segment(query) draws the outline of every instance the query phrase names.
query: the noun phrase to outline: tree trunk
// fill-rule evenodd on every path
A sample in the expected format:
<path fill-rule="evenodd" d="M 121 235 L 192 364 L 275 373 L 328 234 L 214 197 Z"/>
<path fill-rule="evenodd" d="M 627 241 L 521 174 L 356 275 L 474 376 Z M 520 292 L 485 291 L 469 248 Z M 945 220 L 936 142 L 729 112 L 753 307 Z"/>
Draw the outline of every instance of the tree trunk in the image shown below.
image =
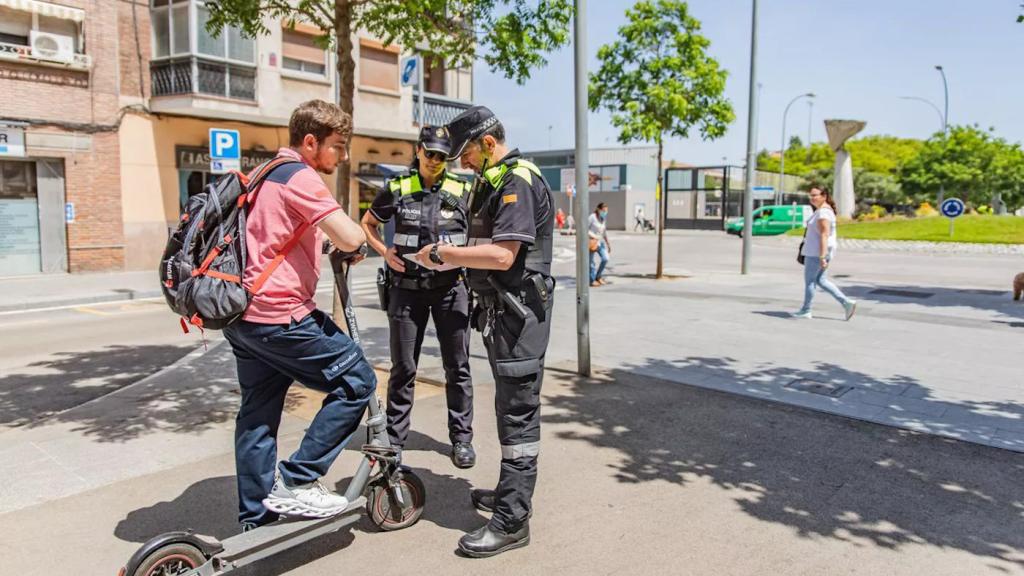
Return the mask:
<path fill-rule="evenodd" d="M 659 204 L 658 217 L 657 263 L 656 268 L 656 279 L 661 279 L 663 276 L 663 234 L 666 220 L 667 202 L 667 194 L 664 188 L 662 164 L 663 142 L 659 135 L 658 142 L 657 165 L 657 189 L 660 196 L 658 200 Z"/>
<path fill-rule="evenodd" d="M 352 117 L 354 109 L 354 97 L 355 85 L 354 80 L 355 64 L 352 54 L 353 49 L 352 38 L 352 7 L 349 0 L 335 0 L 335 40 L 337 67 L 337 103 L 342 110 Z M 353 219 L 358 219 L 358 200 L 352 201 L 350 190 L 351 163 L 348 153 L 351 148 L 351 136 L 346 143 L 346 154 L 336 167 L 336 193 L 338 201 Z M 345 316 L 337 289 L 335 288 L 331 315 L 338 321 Z"/>

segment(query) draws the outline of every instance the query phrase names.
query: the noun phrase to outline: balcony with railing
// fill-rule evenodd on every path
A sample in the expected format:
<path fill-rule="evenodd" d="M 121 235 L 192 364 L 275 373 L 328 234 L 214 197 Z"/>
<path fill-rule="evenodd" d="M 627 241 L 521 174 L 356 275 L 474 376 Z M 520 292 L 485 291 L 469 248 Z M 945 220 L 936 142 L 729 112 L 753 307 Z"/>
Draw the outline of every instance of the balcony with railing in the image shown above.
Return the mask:
<path fill-rule="evenodd" d="M 198 94 L 252 102 L 256 102 L 256 68 L 241 66 L 221 61 L 209 60 L 200 57 L 188 56 L 152 61 L 150 67 L 153 97 Z"/>
<path fill-rule="evenodd" d="M 424 93 L 423 114 L 426 125 L 437 126 L 447 124 L 458 115 L 472 106 L 472 103 L 435 94 Z M 414 95 L 413 110 L 413 122 L 417 125 L 421 124 L 419 116 L 419 94 Z"/>
<path fill-rule="evenodd" d="M 34 54 L 31 46 L 16 44 L 4 43 L 0 42 L 0 60 L 16 61 L 23 63 L 85 71 L 89 70 L 91 66 L 91 59 L 89 55 L 76 53 L 67 58 L 53 58 Z"/>

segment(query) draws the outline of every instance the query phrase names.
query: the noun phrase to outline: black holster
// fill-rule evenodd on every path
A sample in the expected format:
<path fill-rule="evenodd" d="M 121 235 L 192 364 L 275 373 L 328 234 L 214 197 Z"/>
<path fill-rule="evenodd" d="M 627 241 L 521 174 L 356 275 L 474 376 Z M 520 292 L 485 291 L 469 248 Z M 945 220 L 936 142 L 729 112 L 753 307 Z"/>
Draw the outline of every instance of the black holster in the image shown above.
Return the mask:
<path fill-rule="evenodd" d="M 389 309 L 390 292 L 392 284 L 392 276 L 390 267 L 386 266 L 378 269 L 376 283 L 381 310 L 386 311 Z"/>

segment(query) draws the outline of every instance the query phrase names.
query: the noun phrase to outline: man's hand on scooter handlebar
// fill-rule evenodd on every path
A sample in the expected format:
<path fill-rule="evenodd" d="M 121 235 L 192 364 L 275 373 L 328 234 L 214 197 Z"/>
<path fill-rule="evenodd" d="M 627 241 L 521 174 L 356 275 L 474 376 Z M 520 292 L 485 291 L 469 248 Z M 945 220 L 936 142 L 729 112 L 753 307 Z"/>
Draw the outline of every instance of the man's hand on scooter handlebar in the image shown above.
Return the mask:
<path fill-rule="evenodd" d="M 365 243 L 360 246 L 358 250 L 351 252 L 344 252 L 336 249 L 328 240 L 324 246 L 325 252 L 329 253 L 331 262 L 335 268 L 342 263 L 346 263 L 351 266 L 358 263 L 365 259 L 367 255 L 367 246 Z"/>

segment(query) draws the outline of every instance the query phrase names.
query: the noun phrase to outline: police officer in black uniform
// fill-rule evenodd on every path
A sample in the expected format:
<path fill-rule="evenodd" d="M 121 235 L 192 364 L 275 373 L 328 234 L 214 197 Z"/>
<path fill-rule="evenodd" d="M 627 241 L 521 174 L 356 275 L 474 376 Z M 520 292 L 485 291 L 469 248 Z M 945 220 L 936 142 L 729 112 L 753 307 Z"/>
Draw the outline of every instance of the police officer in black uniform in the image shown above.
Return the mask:
<path fill-rule="evenodd" d="M 428 319 L 432 315 L 437 333 L 445 372 L 449 435 L 452 443 L 451 459 L 458 468 L 471 468 L 477 458 L 472 445 L 473 396 L 469 362 L 469 296 L 461 267 L 445 271 L 431 271 L 406 259 L 405 255 L 415 255 L 419 248 L 442 240 L 461 247 L 467 243 L 469 183 L 447 172 L 446 168 L 450 145 L 447 129 L 427 126 L 421 130 L 416 151 L 417 157 L 409 173 L 387 181 L 362 220 L 369 245 L 384 257 L 390 270 L 387 308 L 390 330 L 391 367 L 387 398 L 388 431 L 392 445 L 402 449 L 408 436 L 418 361 Z M 396 223 L 393 244 L 389 249 L 380 236 L 379 225 L 393 219 Z"/>
<path fill-rule="evenodd" d="M 460 552 L 472 557 L 486 557 L 529 544 L 531 501 L 536 482 L 540 435 L 540 397 L 544 360 L 549 338 L 554 284 L 551 273 L 554 203 L 551 191 L 537 167 L 506 146 L 503 126 L 488 108 L 476 106 L 459 115 L 448 126 L 452 142 L 451 158 L 460 158 L 463 166 L 471 168 L 480 175 L 470 199 L 471 222 L 468 247 L 442 243 L 422 247 L 419 258 L 435 266 L 447 263 L 466 267 L 469 281 L 478 303 L 473 315 L 475 327 L 481 331 L 496 384 L 495 404 L 502 459 L 499 479 L 495 490 L 472 490 L 471 498 L 476 508 L 493 513 L 489 524 L 460 538 Z"/>

